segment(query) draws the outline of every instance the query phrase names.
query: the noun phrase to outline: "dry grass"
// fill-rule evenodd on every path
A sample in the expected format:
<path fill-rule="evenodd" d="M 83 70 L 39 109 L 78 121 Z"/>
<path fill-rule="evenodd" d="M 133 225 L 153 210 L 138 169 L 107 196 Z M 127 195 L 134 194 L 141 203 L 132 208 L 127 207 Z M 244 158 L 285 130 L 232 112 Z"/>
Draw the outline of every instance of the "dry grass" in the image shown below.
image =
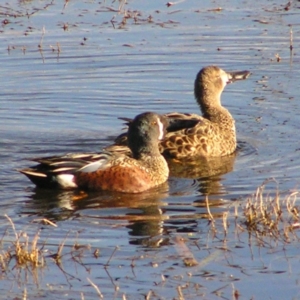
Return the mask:
<path fill-rule="evenodd" d="M 270 195 L 264 191 L 266 187 L 266 184 L 271 181 L 267 181 L 257 188 L 256 194 L 247 199 L 246 204 L 242 207 L 244 220 L 241 223 L 245 226 L 249 233 L 261 238 L 266 237 L 272 238 L 274 240 L 289 243 L 294 238 L 298 238 L 294 229 L 299 228 L 299 206 L 297 206 L 297 197 L 299 193 L 298 191 L 293 191 L 285 195 L 281 195 L 277 188 L 275 195 Z"/>
<path fill-rule="evenodd" d="M 299 191 L 279 192 L 277 184 L 275 180 L 271 179 L 266 181 L 260 186 L 259 186 L 254 194 L 245 199 L 231 203 L 228 208 L 224 210 L 222 217 L 213 213 L 208 199 L 205 200 L 207 212 L 207 216 L 209 223 L 209 233 L 211 238 L 227 241 L 229 229 L 234 230 L 235 234 L 239 234 L 248 233 L 248 237 L 256 237 L 259 244 L 268 247 L 272 247 L 275 245 L 291 243 L 293 241 L 300 241 L 296 231 L 300 228 L 300 219 L 299 214 L 300 208 L 297 198 Z M 274 184 L 275 183 L 276 187 L 269 187 L 268 184 Z M 235 222 L 231 224 L 233 219 Z"/>
<path fill-rule="evenodd" d="M 50 255 L 49 249 L 44 249 L 46 245 L 45 243 L 39 243 L 40 228 L 32 238 L 24 231 L 17 231 L 11 218 L 5 215 L 9 222 L 13 230 L 15 240 L 11 241 L 4 240 L 8 235 L 6 230 L 3 235 L 1 242 L 3 248 L 5 247 L 0 254 L 0 267 L 1 271 L 12 270 L 16 268 L 31 268 L 31 270 L 44 267 L 46 264 L 46 258 L 51 258 L 59 267 L 63 256 L 62 252 L 69 234 L 69 232 L 58 246 L 56 252 Z M 80 263 L 79 258 L 83 251 L 90 250 L 90 245 L 80 245 L 75 242 L 69 254 L 74 261 Z M 46 224 L 57 227 L 54 223 L 46 219 L 41 219 L 40 222 Z M 10 267 L 11 262 L 16 262 L 11 269 Z M 49 253 L 46 257 L 44 253 Z"/>
<path fill-rule="evenodd" d="M 9 265 L 12 260 L 15 260 L 16 266 L 21 267 L 30 267 L 32 268 L 43 267 L 45 263 L 44 261 L 44 257 L 41 255 L 42 247 L 39 249 L 37 245 L 40 231 L 38 230 L 37 232 L 31 240 L 27 233 L 22 231 L 21 232 L 17 232 L 14 224 L 10 218 L 6 215 L 5 215 L 12 227 L 15 237 L 15 241 L 11 242 L 11 246 L 9 247 L 0 254 L 0 258 L 1 264 L 0 266 L 3 271 L 7 270 Z M 3 239 L 2 242 L 3 245 Z"/>

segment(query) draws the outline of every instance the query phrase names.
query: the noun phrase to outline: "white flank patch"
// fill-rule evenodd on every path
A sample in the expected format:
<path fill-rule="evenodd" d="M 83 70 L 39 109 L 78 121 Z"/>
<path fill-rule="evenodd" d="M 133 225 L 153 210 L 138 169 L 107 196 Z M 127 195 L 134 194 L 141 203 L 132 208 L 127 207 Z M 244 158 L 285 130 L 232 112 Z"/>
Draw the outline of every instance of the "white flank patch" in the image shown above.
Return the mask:
<path fill-rule="evenodd" d="M 160 133 L 158 139 L 161 140 L 163 139 L 164 135 L 164 128 L 163 123 L 159 120 L 161 119 L 157 118 L 157 122 L 159 127 L 159 131 Z"/>
<path fill-rule="evenodd" d="M 56 178 L 57 181 L 62 188 L 77 188 L 77 186 L 73 180 L 74 179 L 74 175 L 70 174 L 59 174 L 61 175 L 57 175 Z"/>

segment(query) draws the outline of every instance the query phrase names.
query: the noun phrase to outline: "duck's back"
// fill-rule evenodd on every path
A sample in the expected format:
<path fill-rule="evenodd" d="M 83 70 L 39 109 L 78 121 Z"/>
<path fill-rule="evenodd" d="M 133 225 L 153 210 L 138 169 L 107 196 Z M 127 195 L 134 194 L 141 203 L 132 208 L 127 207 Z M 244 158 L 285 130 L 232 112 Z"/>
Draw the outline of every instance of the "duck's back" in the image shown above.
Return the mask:
<path fill-rule="evenodd" d="M 211 157 L 224 156 L 233 153 L 236 148 L 236 141 L 235 122 L 230 113 L 225 108 L 220 114 L 216 114 L 215 117 L 210 120 L 204 117 L 193 115 L 190 118 L 197 118 L 198 122 L 194 127 L 168 133 L 160 145 L 160 150 L 165 156 L 177 158 L 190 157 Z"/>

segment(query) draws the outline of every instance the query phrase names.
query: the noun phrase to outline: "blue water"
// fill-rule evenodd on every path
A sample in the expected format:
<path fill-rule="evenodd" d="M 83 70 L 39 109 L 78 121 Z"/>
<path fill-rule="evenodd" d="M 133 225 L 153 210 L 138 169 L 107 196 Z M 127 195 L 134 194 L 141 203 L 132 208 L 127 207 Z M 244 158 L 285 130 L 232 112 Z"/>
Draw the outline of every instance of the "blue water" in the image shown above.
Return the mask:
<path fill-rule="evenodd" d="M 62 3 L 33 1 L 22 2 L 10 1 L 1 11 L 23 14 L 39 9 L 31 18 L 6 16 L 10 23 L 1 27 L 0 42 L 1 85 L 0 126 L 0 179 L 2 216 L 9 215 L 15 223 L 17 230 L 26 230 L 32 238 L 41 225 L 31 222 L 40 218 L 48 218 L 56 222 L 58 227 L 44 226 L 40 235 L 54 253 L 67 234 L 65 270 L 78 279 L 62 273 L 52 261 L 37 285 L 33 280 L 20 279 L 19 288 L 8 289 L 4 282 L 14 282 L 12 270 L 0 286 L 8 297 L 21 296 L 26 286 L 29 299 L 61 297 L 64 293 L 72 298 L 79 297 L 78 291 L 82 291 L 86 299 L 97 298 L 97 293 L 85 279 L 89 276 L 106 297 L 127 295 L 129 299 L 140 299 L 152 289 L 158 297 L 172 298 L 178 297 L 178 285 L 191 284 L 183 291 L 185 298 L 219 299 L 213 292 L 221 287 L 225 297 L 230 298 L 232 294 L 232 282 L 244 298 L 269 299 L 291 299 L 298 296 L 297 271 L 288 267 L 298 261 L 298 244 L 293 242 L 287 248 L 287 254 L 279 247 L 276 255 L 253 245 L 255 255 L 250 253 L 246 232 L 240 240 L 232 232 L 227 242 L 231 250 L 238 246 L 231 255 L 231 263 L 240 266 L 233 268 L 220 252 L 203 267 L 191 268 L 192 278 L 185 274 L 191 269 L 183 267 L 173 237 L 180 235 L 188 239 L 190 250 L 200 262 L 224 243 L 209 238 L 206 209 L 202 205 L 206 194 L 219 205 L 211 209 L 216 218 L 221 217 L 227 204 L 237 199 L 244 201 L 268 178 L 275 178 L 278 186 L 273 182 L 267 186 L 271 195 L 277 187 L 283 192 L 299 188 L 299 144 L 297 134 L 300 126 L 297 115 L 300 110 L 299 97 L 299 9 L 294 2 L 288 11 L 280 1 L 232 1 L 213 2 L 182 1 L 168 8 L 162 1 L 150 1 L 146 4 L 139 1 L 130 1 L 125 6 L 129 14 L 139 11 L 136 22 L 130 17 L 123 28 L 119 28 L 124 14 L 119 14 L 106 8 L 118 8 L 117 2 L 70 1 L 64 10 Z M 231 112 L 236 120 L 240 150 L 236 158 L 222 166 L 229 172 L 206 180 L 171 177 L 167 186 L 153 194 L 135 197 L 107 195 L 89 195 L 87 199 L 75 201 L 79 195 L 36 191 L 28 180 L 14 169 L 31 165 L 26 158 L 72 152 L 97 151 L 111 143 L 123 127 L 120 116 L 132 117 L 143 111 L 169 112 L 174 111 L 200 113 L 193 96 L 193 84 L 195 76 L 201 67 L 215 63 L 226 70 L 249 70 L 253 73 L 249 79 L 227 86 L 222 97 L 222 102 Z M 83 252 L 82 265 L 73 261 L 69 251 L 75 240 L 82 244 L 90 244 L 92 248 Z M 119 248 L 110 264 L 109 277 L 103 267 L 118 244 Z M 294 52 L 290 57 L 290 29 L 289 24 L 293 24 Z M 10 227 L 6 218 L 1 217 L 3 230 Z M 100 248 L 100 259 L 95 259 L 92 253 L 96 248 Z M 44 26 L 44 34 L 40 51 L 39 46 Z M 133 259 L 136 265 L 133 269 L 129 266 Z M 193 244 L 193 239 L 199 244 L 200 250 Z M 167 278 L 164 284 L 161 278 L 162 274 Z M 68 24 L 68 30 L 64 31 L 63 24 Z M 114 17 L 115 29 L 110 21 Z M 52 5 L 42 9 L 47 3 Z M 278 53 L 280 61 L 275 60 Z"/>

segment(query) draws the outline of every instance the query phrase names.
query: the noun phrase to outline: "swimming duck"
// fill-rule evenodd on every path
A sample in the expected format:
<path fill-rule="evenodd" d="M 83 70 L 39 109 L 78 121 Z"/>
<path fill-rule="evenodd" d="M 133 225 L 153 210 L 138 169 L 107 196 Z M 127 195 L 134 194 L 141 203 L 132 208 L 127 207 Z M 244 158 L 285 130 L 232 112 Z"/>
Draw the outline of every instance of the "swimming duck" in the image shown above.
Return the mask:
<path fill-rule="evenodd" d="M 103 190 L 130 193 L 139 193 L 162 184 L 167 180 L 169 173 L 168 166 L 158 147 L 158 142 L 164 137 L 165 129 L 168 123 L 167 118 L 151 112 L 147 112 L 137 116 L 130 122 L 128 132 L 128 145 L 132 153 L 132 158 L 125 155 L 111 152 L 72 154 L 33 159 L 33 161 L 40 163 L 34 167 L 18 170 L 24 174 L 35 184 L 39 187 L 53 188 L 56 187 L 64 189 L 73 189 L 77 188 L 91 190 Z"/>
<path fill-rule="evenodd" d="M 202 112 L 202 117 L 196 114 L 174 113 L 168 113 L 164 115 L 170 120 L 186 120 L 192 122 L 185 128 L 168 132 L 163 140 L 159 144 L 160 151 L 166 157 L 176 158 L 197 157 L 216 157 L 228 155 L 232 153 L 236 150 L 236 136 L 235 121 L 230 113 L 221 103 L 221 95 L 226 85 L 232 82 L 245 79 L 249 77 L 250 71 L 227 72 L 216 66 L 207 66 L 200 70 L 196 77 L 194 84 L 194 94 L 197 102 Z M 118 147 L 123 147 L 127 142 L 126 134 L 122 134 L 116 140 L 114 145 L 106 148 L 112 150 L 117 151 Z M 125 118 L 121 118 L 129 125 L 132 120 Z"/>

